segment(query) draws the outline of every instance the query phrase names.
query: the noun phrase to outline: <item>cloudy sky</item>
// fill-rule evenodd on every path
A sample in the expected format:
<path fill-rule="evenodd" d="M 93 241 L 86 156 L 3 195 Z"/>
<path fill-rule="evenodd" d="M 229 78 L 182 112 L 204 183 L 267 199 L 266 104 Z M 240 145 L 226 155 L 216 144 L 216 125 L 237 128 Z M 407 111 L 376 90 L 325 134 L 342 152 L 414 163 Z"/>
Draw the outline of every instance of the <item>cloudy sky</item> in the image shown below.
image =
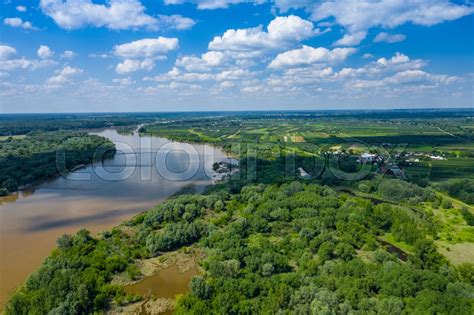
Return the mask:
<path fill-rule="evenodd" d="M 166 111 L 300 109 L 365 109 L 439 107 L 474 107 L 474 1 L 467 0 L 170 0 L 0 0 L 0 113 L 19 112 Z"/>

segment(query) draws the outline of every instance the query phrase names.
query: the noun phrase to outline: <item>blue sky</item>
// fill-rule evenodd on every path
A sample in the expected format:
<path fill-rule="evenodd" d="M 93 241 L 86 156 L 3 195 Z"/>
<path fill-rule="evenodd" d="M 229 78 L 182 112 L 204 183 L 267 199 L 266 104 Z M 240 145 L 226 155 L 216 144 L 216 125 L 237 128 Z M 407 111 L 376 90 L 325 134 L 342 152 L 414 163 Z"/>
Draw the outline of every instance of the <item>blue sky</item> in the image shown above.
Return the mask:
<path fill-rule="evenodd" d="M 422 0 L 401 1 L 387 0 L 175 0 L 48 0 L 32 1 L 1 0 L 0 27 L 0 113 L 15 112 L 170 111 L 192 110 L 367 109 L 441 107 L 474 107 L 474 1 Z"/>

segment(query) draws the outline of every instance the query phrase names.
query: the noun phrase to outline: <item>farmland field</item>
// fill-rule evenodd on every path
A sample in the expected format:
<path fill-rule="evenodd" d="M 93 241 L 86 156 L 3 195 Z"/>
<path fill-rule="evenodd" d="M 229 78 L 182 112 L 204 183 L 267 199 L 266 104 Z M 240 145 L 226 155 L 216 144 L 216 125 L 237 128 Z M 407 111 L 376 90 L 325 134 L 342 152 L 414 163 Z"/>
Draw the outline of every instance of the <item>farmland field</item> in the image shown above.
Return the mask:
<path fill-rule="evenodd" d="M 86 230 L 58 238 L 58 247 L 12 296 L 6 306 L 8 315 L 34 308 L 48 312 L 53 304 L 68 298 L 56 289 L 57 284 L 75 294 L 75 303 L 98 313 L 109 308 L 114 312 L 138 312 L 144 307 L 170 306 L 178 313 L 211 313 L 219 309 L 230 313 L 228 299 L 239 310 L 234 313 L 245 313 L 248 298 L 258 310 L 292 309 L 290 301 L 316 283 L 322 292 L 334 292 L 346 299 L 347 307 L 363 312 L 368 308 L 362 303 L 386 304 L 386 294 L 410 313 L 418 313 L 428 301 L 441 310 L 453 309 L 454 300 L 461 314 L 468 314 L 473 303 L 453 289 L 471 291 L 474 233 L 474 140 L 472 111 L 463 111 L 399 113 L 389 111 L 359 113 L 281 112 L 265 113 L 185 113 L 124 116 L 119 119 L 111 118 L 117 125 L 100 133 L 139 140 L 161 137 L 180 142 L 172 146 L 178 148 L 188 143 L 209 144 L 238 161 L 238 166 L 219 162 L 208 166 L 224 176 L 199 195 L 191 186 L 185 186 L 167 201 L 135 216 L 109 231 L 93 236 Z M 66 144 L 77 149 L 76 155 L 90 153 L 89 143 L 102 142 L 113 145 L 105 139 L 76 131 L 42 131 L 45 122 L 37 121 L 25 136 L 4 137 L 0 142 L 5 160 L 15 161 L 22 156 L 23 163 L 3 163 L 2 194 L 13 192 L 21 184 L 28 184 L 28 176 L 14 177 L 20 170 L 25 174 L 35 174 L 49 165 L 47 177 L 54 176 L 52 152 L 63 136 L 73 137 Z M 156 197 L 156 192 L 144 195 L 151 182 L 139 182 L 133 191 L 126 182 L 123 197 L 133 205 L 140 199 Z M 164 283 L 184 294 L 171 300 Z M 85 124 L 82 117 L 81 122 L 65 121 L 64 126 L 68 129 Z M 37 150 L 47 157 L 38 169 Z M 81 292 L 86 292 L 94 299 L 80 300 Z M 412 293 L 404 293 L 392 288 L 409 287 Z M 434 303 L 430 295 L 439 297 Z M 432 292 L 422 299 L 423 292 Z"/>

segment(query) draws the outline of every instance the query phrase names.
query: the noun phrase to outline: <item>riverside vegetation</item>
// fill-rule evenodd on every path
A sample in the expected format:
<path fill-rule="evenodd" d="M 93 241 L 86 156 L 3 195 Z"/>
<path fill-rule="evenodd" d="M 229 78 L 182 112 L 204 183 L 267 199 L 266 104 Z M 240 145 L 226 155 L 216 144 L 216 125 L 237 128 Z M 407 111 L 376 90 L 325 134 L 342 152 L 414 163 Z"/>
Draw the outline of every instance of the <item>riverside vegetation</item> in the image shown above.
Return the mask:
<path fill-rule="evenodd" d="M 352 124 L 358 117 L 324 115 L 317 119 L 315 114 L 226 115 L 218 117 L 180 116 L 142 127 L 141 132 L 161 135 L 175 139 L 220 144 L 240 159 L 239 171 L 229 180 L 208 188 L 203 195 L 179 195 L 96 237 L 85 230 L 58 238 L 57 248 L 11 297 L 5 309 L 5 314 L 58 314 L 99 313 L 138 301 L 144 297 L 125 293 L 122 286 L 113 283 L 114 276 L 123 275 L 134 281 L 141 278 L 140 262 L 169 252 L 196 249 L 205 253 L 199 263 L 203 272 L 191 280 L 188 293 L 178 296 L 175 303 L 175 314 L 203 313 L 232 314 L 267 313 L 334 314 L 472 314 L 474 310 L 474 235 L 472 197 L 473 180 L 471 170 L 473 166 L 472 113 L 423 114 L 406 117 L 402 114 L 378 114 L 365 119 L 364 128 Z M 356 161 L 368 148 L 367 143 L 384 142 L 385 151 L 393 151 L 401 139 L 414 141 L 395 157 L 406 175 L 400 179 L 393 173 L 380 171 L 384 163 L 363 163 Z M 356 175 L 364 167 L 371 165 L 364 178 L 352 181 L 341 179 L 331 166 Z M 304 168 L 310 176 L 300 177 L 299 168 Z M 249 148 L 258 148 L 258 155 L 249 154 Z M 250 139 L 235 146 L 235 139 Z M 379 153 L 386 161 L 390 157 Z"/>
<path fill-rule="evenodd" d="M 6 314 L 37 313 L 67 314 L 99 312 L 115 304 L 121 305 L 135 301 L 140 297 L 125 294 L 122 288 L 110 284 L 113 274 L 126 272 L 132 280 L 141 276 L 136 261 L 195 244 L 205 251 L 207 258 L 201 262 L 205 272 L 191 281 L 189 293 L 177 299 L 176 313 L 229 313 L 296 312 L 305 313 L 324 312 L 365 314 L 369 312 L 388 314 L 407 313 L 448 313 L 471 314 L 473 309 L 474 279 L 474 265 L 466 263 L 454 267 L 438 252 L 434 241 L 440 229 L 432 219 L 415 213 L 408 207 L 383 203 L 375 205 L 369 200 L 348 195 L 320 185 L 292 182 L 279 185 L 253 184 L 242 186 L 239 193 L 232 193 L 227 185 L 220 185 L 207 194 L 179 196 L 154 208 L 119 227 L 96 238 L 83 229 L 73 236 L 64 236 L 58 239 L 58 247 L 44 263 L 11 298 L 6 309 Z M 379 239 L 389 233 L 396 239 L 410 247 L 407 262 L 389 253 Z M 427 202 L 433 199 L 431 192 L 422 191 Z M 122 231 L 125 226 L 134 233 Z"/>
<path fill-rule="evenodd" d="M 19 187 L 33 183 L 37 181 L 57 176 L 75 168 L 80 165 L 89 164 L 95 160 L 110 157 L 115 154 L 115 147 L 112 142 L 102 137 L 86 134 L 88 133 L 58 131 L 57 132 L 39 133 L 33 133 L 19 139 L 8 137 L 0 142 L 0 196 L 17 191 Z"/>

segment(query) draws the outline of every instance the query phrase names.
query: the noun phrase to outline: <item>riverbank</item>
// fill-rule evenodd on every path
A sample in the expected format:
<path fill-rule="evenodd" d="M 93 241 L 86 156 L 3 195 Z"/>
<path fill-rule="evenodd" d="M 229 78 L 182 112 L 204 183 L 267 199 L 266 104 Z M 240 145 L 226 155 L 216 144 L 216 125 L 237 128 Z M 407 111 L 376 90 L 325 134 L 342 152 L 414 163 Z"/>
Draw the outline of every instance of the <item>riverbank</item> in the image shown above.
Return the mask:
<path fill-rule="evenodd" d="M 32 134 L 20 140 L 0 141 L 0 157 L 1 161 L 0 174 L 0 195 L 5 196 L 29 188 L 60 176 L 64 176 L 96 161 L 111 158 L 115 153 L 115 146 L 112 142 L 105 138 L 79 131 L 57 131 Z"/>
<path fill-rule="evenodd" d="M 189 158 L 179 154 L 171 154 L 171 158 L 167 161 L 163 159 L 160 163 L 170 163 L 170 167 L 175 170 L 184 169 L 188 164 L 190 158 L 202 161 L 197 172 L 187 179 L 161 177 L 149 163 L 151 160 L 142 159 L 145 163 L 136 165 L 128 177 L 117 181 L 107 181 L 100 177 L 91 165 L 72 172 L 65 177 L 55 178 L 33 186 L 12 196 L 4 197 L 0 204 L 0 299 L 0 310 L 14 289 L 19 285 L 37 268 L 56 246 L 56 239 L 63 234 L 72 234 L 83 228 L 90 230 L 93 235 L 112 228 L 142 212 L 147 210 L 164 201 L 188 185 L 193 184 L 198 192 L 213 184 L 212 178 L 208 178 L 206 174 L 213 174 L 212 162 L 227 158 L 225 152 L 200 144 Z M 148 141 L 156 148 L 168 143 L 173 143 L 173 149 L 178 153 L 190 144 L 171 142 L 167 139 L 156 137 L 141 137 L 137 135 L 120 136 L 114 129 L 106 129 L 96 133 L 104 136 L 115 143 L 126 143 L 134 149 L 143 141 Z M 119 155 L 105 162 L 104 168 L 111 170 L 123 170 L 123 155 Z M 89 177 L 85 180 L 80 180 L 85 176 Z"/>
<path fill-rule="evenodd" d="M 137 260 L 136 265 L 142 276 L 139 280 L 132 281 L 125 272 L 117 275 L 112 279 L 112 284 L 116 284 L 124 287 L 127 293 L 140 295 L 143 299 L 125 306 L 113 306 L 107 314 L 170 314 L 174 309 L 175 301 L 175 297 L 180 294 L 184 294 L 188 291 L 191 278 L 203 272 L 198 263 L 205 258 L 204 252 L 195 246 L 187 248 L 184 248 L 177 251 L 166 253 L 161 256 L 144 260 Z"/>

